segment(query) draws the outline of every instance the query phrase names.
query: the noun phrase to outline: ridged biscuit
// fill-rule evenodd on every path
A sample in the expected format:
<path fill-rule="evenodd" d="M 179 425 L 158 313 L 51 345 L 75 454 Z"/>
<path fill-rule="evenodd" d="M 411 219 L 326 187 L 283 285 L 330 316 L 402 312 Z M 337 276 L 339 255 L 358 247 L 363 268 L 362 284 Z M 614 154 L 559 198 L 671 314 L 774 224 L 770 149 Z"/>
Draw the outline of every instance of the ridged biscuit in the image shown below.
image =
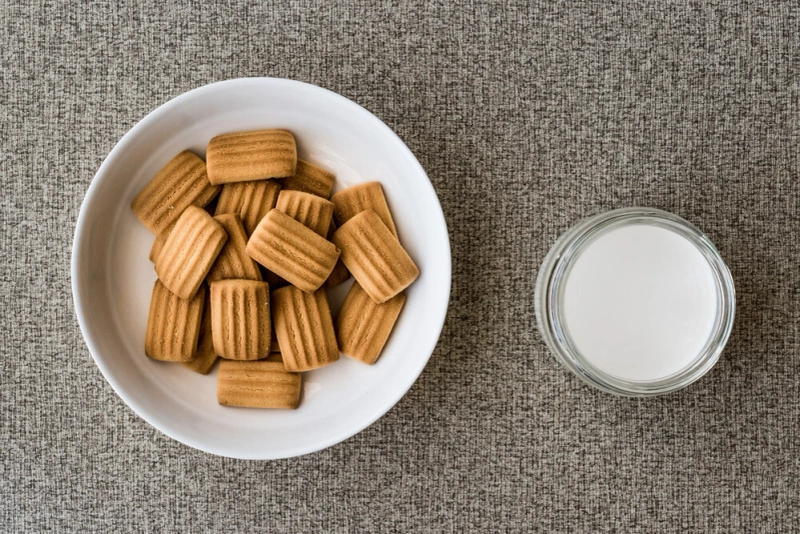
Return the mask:
<path fill-rule="evenodd" d="M 350 278 L 350 272 L 340 258 L 337 262 L 334 268 L 329 276 L 325 282 L 324 287 L 334 287 L 339 285 L 343 283 Z"/>
<path fill-rule="evenodd" d="M 327 237 L 334 209 L 334 205 L 331 201 L 309 193 L 299 191 L 285 190 L 280 192 L 275 208 L 291 217 L 314 231 L 322 237 Z"/>
<path fill-rule="evenodd" d="M 218 184 L 266 179 L 280 177 L 289 177 L 295 174 L 297 162 L 297 154 L 295 138 L 287 129 L 268 129 L 219 135 L 211 139 L 207 148 L 207 162 L 208 178 L 212 184 Z"/>
<path fill-rule="evenodd" d="M 344 282 L 350 278 L 350 273 L 340 257 L 324 285 L 326 287 L 334 287 Z M 336 225 L 334 221 L 331 221 L 328 232 L 327 239 L 331 240 L 332 236 L 336 229 Z"/>
<path fill-rule="evenodd" d="M 217 257 L 206 278 L 209 283 L 227 279 L 243 279 L 261 281 L 262 277 L 259 267 L 253 259 L 246 254 L 247 236 L 238 215 L 234 214 L 224 214 L 213 217 L 221 225 L 228 235 L 228 239 Z"/>
<path fill-rule="evenodd" d="M 203 286 L 192 300 L 185 300 L 170 292 L 160 280 L 156 280 L 152 293 L 145 339 L 145 354 L 152 359 L 163 361 L 180 362 L 192 361 L 196 356 L 200 327 L 203 313 L 205 290 Z"/>
<path fill-rule="evenodd" d="M 183 151 L 168 162 L 144 188 L 140 191 L 131 204 L 131 209 L 139 220 L 155 235 L 162 234 L 173 225 L 187 207 L 192 205 L 202 207 L 208 204 L 217 194 L 220 188 L 210 183 L 206 171 L 206 165 L 201 158 L 189 151 Z"/>
<path fill-rule="evenodd" d="M 241 360 L 256 360 L 268 356 L 270 352 L 271 334 L 269 286 L 264 282 L 245 280 L 222 280 L 210 284 L 211 296 L 213 342 L 217 354 L 226 359 Z"/>
<path fill-rule="evenodd" d="M 219 358 L 213 346 L 211 319 L 210 292 L 204 289 L 205 296 L 204 303 L 203 314 L 201 322 L 197 352 L 197 356 L 192 360 L 188 362 L 182 362 L 182 365 L 200 374 L 207 375 L 211 370 Z"/>
<path fill-rule="evenodd" d="M 334 215 L 337 225 L 341 227 L 345 223 L 360 212 L 371 209 L 377 214 L 394 236 L 399 237 L 380 182 L 373 181 L 352 186 L 336 193 L 331 199 L 335 206 Z"/>
<path fill-rule="evenodd" d="M 247 246 L 247 253 L 260 264 L 292 284 L 307 292 L 313 292 L 323 284 L 333 269 L 339 257 L 339 250 L 330 242 L 313 231 L 277 209 L 272 209 L 262 220 L 249 239 Z"/>
<path fill-rule="evenodd" d="M 282 363 L 271 361 L 259 361 L 247 362 L 222 360 L 219 367 L 217 391 L 219 405 L 258 408 L 271 408 L 294 409 L 299 405 L 302 383 L 302 377 L 300 373 L 287 372 Z"/>
<path fill-rule="evenodd" d="M 336 332 L 339 349 L 343 354 L 367 364 L 374 364 L 380 355 L 388 339 L 406 300 L 405 295 L 401 293 L 381 304 L 375 303 L 356 281 L 348 293 L 341 307 L 336 320 Z"/>
<path fill-rule="evenodd" d="M 366 293 L 377 303 L 385 302 L 401 292 L 419 276 L 418 268 L 394 235 L 389 230 L 374 211 L 368 209 L 353 217 L 336 231 L 333 236 L 333 241 L 340 250 L 342 260 Z"/>
<path fill-rule="evenodd" d="M 188 299 L 193 297 L 208 273 L 228 238 L 227 234 L 223 227 L 204 210 L 191 205 L 182 214 L 168 238 L 155 265 L 156 273 L 168 289 L 182 298 Z"/>
<path fill-rule="evenodd" d="M 335 176 L 331 173 L 321 168 L 306 161 L 298 159 L 296 170 L 293 176 L 286 178 L 282 180 L 283 188 L 287 190 L 293 190 L 305 192 L 325 198 L 329 198 L 335 181 Z"/>
<path fill-rule="evenodd" d="M 277 338 L 286 370 L 291 371 L 306 371 L 327 365 L 339 360 L 339 352 L 326 293 L 324 289 L 309 294 L 293 286 L 288 286 L 272 292 L 272 311 Z"/>
<path fill-rule="evenodd" d="M 280 182 L 273 180 L 259 180 L 257 181 L 232 183 L 224 185 L 220 194 L 215 213 L 217 215 L 232 213 L 238 214 L 242 220 L 243 225 L 248 236 L 252 233 L 264 215 L 274 207 L 281 188 Z"/>
<path fill-rule="evenodd" d="M 152 246 L 149 254 L 149 258 L 152 263 L 157 263 L 158 258 L 166 242 L 168 235 L 166 234 L 159 234 L 155 239 Z"/>
<path fill-rule="evenodd" d="M 288 285 L 288 282 L 273 272 L 266 268 L 260 265 L 260 268 L 263 280 L 269 283 L 271 289 L 273 290 L 283 286 Z"/>

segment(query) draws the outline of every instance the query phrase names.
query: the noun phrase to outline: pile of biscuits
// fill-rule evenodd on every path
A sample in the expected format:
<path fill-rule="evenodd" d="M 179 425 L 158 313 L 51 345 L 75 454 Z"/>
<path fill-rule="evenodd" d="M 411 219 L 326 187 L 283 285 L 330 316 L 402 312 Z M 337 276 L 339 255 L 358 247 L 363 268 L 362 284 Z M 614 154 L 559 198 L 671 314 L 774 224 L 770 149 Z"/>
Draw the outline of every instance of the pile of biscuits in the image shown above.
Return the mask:
<path fill-rule="evenodd" d="M 199 373 L 208 374 L 220 358 L 217 394 L 221 405 L 270 408 L 297 408 L 301 395 L 302 373 L 338 361 L 340 352 L 367 364 L 375 364 L 405 303 L 403 291 L 419 276 L 418 268 L 402 246 L 380 182 L 362 183 L 331 195 L 335 178 L 329 171 L 297 158 L 296 138 L 288 130 L 276 129 L 224 134 L 210 140 L 205 161 L 188 150 L 176 155 L 141 191 L 130 205 L 135 215 L 156 237 L 150 253 L 158 278 L 153 289 L 145 340 L 145 354 L 155 360 L 180 363 Z M 334 322 L 325 289 L 345 282 L 352 274 L 355 279 Z"/>

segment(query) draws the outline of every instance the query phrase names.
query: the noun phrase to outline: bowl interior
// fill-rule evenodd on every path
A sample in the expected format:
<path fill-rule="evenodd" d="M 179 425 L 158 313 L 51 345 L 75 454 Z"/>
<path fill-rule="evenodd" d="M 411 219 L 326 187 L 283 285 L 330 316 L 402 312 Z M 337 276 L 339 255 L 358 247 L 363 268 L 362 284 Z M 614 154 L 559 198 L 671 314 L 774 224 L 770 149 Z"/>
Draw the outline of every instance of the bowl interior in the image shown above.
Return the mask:
<path fill-rule="evenodd" d="M 360 431 L 391 408 L 413 384 L 434 349 L 444 321 L 450 290 L 450 249 L 444 217 L 431 183 L 412 153 L 392 131 L 369 112 L 345 98 L 315 86 L 288 80 L 258 78 L 224 81 L 183 94 L 154 111 L 127 133 L 105 160 L 92 183 L 83 204 L 76 229 L 72 266 L 73 290 L 78 318 L 92 356 L 113 388 L 144 419 L 175 439 L 204 451 L 232 457 L 262 459 L 295 456 L 328 447 Z M 150 296 L 156 275 L 147 255 L 154 238 L 129 210 L 132 199 L 169 159 L 185 148 L 204 156 L 208 140 L 220 133 L 272 127 L 288 128 L 296 135 L 300 156 L 336 173 L 336 190 L 371 179 L 382 183 L 402 241 L 422 273 L 407 291 L 407 302 L 380 360 L 371 367 L 342 356 L 338 363 L 304 374 L 303 398 L 297 411 L 257 410 L 218 406 L 216 399 L 216 370 L 209 376 L 198 375 L 180 365 L 152 361 L 144 355 L 143 346 Z M 332 306 L 336 308 L 349 287 L 350 282 L 331 292 Z"/>

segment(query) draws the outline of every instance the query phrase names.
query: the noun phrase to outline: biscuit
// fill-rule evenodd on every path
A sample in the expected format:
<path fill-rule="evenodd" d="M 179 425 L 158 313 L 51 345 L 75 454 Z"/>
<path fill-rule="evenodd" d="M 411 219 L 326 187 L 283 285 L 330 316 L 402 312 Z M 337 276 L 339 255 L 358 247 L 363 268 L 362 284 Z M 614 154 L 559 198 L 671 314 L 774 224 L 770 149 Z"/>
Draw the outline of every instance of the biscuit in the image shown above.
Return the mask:
<path fill-rule="evenodd" d="M 161 235 L 173 225 L 187 207 L 192 206 L 204 207 L 218 194 L 220 187 L 210 184 L 206 171 L 206 165 L 201 158 L 189 151 L 183 151 L 167 163 L 156 175 L 137 195 L 131 204 L 131 209 L 139 220 L 155 235 Z"/>
<path fill-rule="evenodd" d="M 328 278 L 326 280 L 324 286 L 327 287 L 334 287 L 339 285 L 343 283 L 350 278 L 350 272 L 340 258 L 337 262 Z"/>
<path fill-rule="evenodd" d="M 330 199 L 335 203 L 334 216 L 336 223 L 340 227 L 350 219 L 362 211 L 370 209 L 376 213 L 395 237 L 399 237 L 380 182 L 373 181 L 356 185 L 338 192 Z"/>
<path fill-rule="evenodd" d="M 297 162 L 297 154 L 295 138 L 287 129 L 268 129 L 219 135 L 209 141 L 206 158 L 209 181 L 214 184 L 259 180 L 280 177 L 292 177 L 295 173 Z"/>
<path fill-rule="evenodd" d="M 277 180 L 259 180 L 257 181 L 232 183 L 224 185 L 220 194 L 215 213 L 217 215 L 232 213 L 238 214 L 242 220 L 243 225 L 249 237 L 265 214 L 275 206 L 281 186 Z"/>
<path fill-rule="evenodd" d="M 207 275 L 206 279 L 209 283 L 226 279 L 243 279 L 261 281 L 262 277 L 258 265 L 246 253 L 247 236 L 238 215 L 234 214 L 224 214 L 213 217 L 218 222 L 228 234 L 228 238 Z"/>
<path fill-rule="evenodd" d="M 272 209 L 262 220 L 249 239 L 246 250 L 250 257 L 271 271 L 304 291 L 313 292 L 323 284 L 333 269 L 339 257 L 339 250 L 330 242 L 313 231 L 277 209 Z"/>
<path fill-rule="evenodd" d="M 283 286 L 288 285 L 288 282 L 279 276 L 268 269 L 260 265 L 260 268 L 263 280 L 269 283 L 271 289 L 276 289 Z"/>
<path fill-rule="evenodd" d="M 293 409 L 298 406 L 301 393 L 302 377 L 300 373 L 287 372 L 282 363 L 271 361 L 259 361 L 247 362 L 222 360 L 219 367 L 217 390 L 217 396 L 219 405 L 258 408 L 272 408 Z"/>
<path fill-rule="evenodd" d="M 226 359 L 239 360 L 256 360 L 268 356 L 270 352 L 271 332 L 269 286 L 264 282 L 245 280 L 221 280 L 210 284 L 211 297 L 213 345 L 217 354 Z"/>
<path fill-rule="evenodd" d="M 200 374 L 207 375 L 214 366 L 219 358 L 213 346 L 211 319 L 210 292 L 204 289 L 205 297 L 197 350 L 197 356 L 192 360 L 188 362 L 182 362 L 182 365 Z"/>
<path fill-rule="evenodd" d="M 349 271 L 342 261 L 340 257 L 324 285 L 326 287 L 334 287 L 344 282 L 350 278 L 350 273 Z M 334 221 L 331 221 L 328 232 L 327 239 L 330 240 L 336 229 L 336 225 Z"/>
<path fill-rule="evenodd" d="M 272 292 L 272 310 L 276 335 L 285 367 L 289 371 L 306 371 L 327 365 L 339 360 L 339 352 L 327 297 L 324 289 L 311 293 L 307 293 L 293 286 L 288 286 Z"/>
<path fill-rule="evenodd" d="M 155 266 L 157 274 L 167 288 L 181 298 L 190 299 L 195 294 L 211 268 L 228 237 L 224 228 L 204 210 L 191 205 L 184 212 L 169 235 Z"/>
<path fill-rule="evenodd" d="M 294 175 L 282 180 L 284 190 L 291 190 L 300 191 L 312 194 L 328 199 L 330 196 L 335 180 L 335 176 L 331 173 L 317 166 L 305 161 L 298 159 L 296 169 Z"/>
<path fill-rule="evenodd" d="M 164 245 L 166 242 L 168 234 L 159 234 L 155 239 L 152 246 L 149 254 L 149 258 L 152 263 L 157 263 L 158 257 L 163 249 Z"/>
<path fill-rule="evenodd" d="M 322 237 L 327 237 L 329 227 L 332 219 L 334 204 L 330 201 L 315 195 L 299 191 L 286 190 L 279 193 L 275 208 L 291 217 L 314 231 Z"/>
<path fill-rule="evenodd" d="M 180 362 L 190 361 L 196 358 L 199 333 L 204 307 L 205 287 L 201 287 L 192 300 L 184 300 L 168 290 L 160 280 L 156 280 L 153 290 L 150 305 L 145 338 L 145 354 L 152 359 L 163 361 Z"/>
<path fill-rule="evenodd" d="M 374 211 L 368 209 L 353 217 L 336 231 L 333 236 L 333 242 L 341 251 L 341 259 L 367 294 L 378 303 L 385 302 L 401 292 L 419 276 L 419 270 L 403 247 Z"/>
<path fill-rule="evenodd" d="M 388 339 L 406 300 L 405 294 L 401 293 L 381 304 L 375 303 L 366 293 L 356 281 L 348 293 L 341 307 L 336 320 L 336 332 L 339 349 L 343 354 L 367 364 L 375 364 Z"/>

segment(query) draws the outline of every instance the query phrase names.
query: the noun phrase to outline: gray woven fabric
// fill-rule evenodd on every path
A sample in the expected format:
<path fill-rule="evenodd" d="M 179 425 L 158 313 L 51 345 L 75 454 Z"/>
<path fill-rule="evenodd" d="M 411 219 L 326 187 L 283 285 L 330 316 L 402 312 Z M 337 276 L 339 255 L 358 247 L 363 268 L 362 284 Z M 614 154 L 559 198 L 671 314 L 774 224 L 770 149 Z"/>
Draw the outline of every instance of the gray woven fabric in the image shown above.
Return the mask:
<path fill-rule="evenodd" d="M 144 0 L 129 8 L 73 2 L 0 2 L 0 171 L 2 175 L 2 333 L 0 344 L 0 531 L 77 531 L 462 532 L 466 531 L 785 532 L 800 529 L 800 386 L 798 356 L 800 345 L 800 11 L 796 3 L 692 2 L 380 2 L 189 3 Z M 150 110 L 191 88 L 222 79 L 263 75 L 300 79 L 337 91 L 377 114 L 405 140 L 430 175 L 447 216 L 453 251 L 453 290 L 447 323 L 431 362 L 407 396 L 380 421 L 338 446 L 301 458 L 272 462 L 237 461 L 207 455 L 168 439 L 136 416 L 111 390 L 88 354 L 74 316 L 69 281 L 70 246 L 79 206 L 95 171 L 119 138 Z M 564 229 L 585 216 L 631 204 L 658 207 L 686 217 L 710 235 L 732 268 L 739 299 L 735 329 L 723 358 L 707 377 L 681 393 L 649 400 L 624 400 L 591 390 L 558 366 L 536 332 L 532 301 L 535 273 L 549 246 Z"/>

